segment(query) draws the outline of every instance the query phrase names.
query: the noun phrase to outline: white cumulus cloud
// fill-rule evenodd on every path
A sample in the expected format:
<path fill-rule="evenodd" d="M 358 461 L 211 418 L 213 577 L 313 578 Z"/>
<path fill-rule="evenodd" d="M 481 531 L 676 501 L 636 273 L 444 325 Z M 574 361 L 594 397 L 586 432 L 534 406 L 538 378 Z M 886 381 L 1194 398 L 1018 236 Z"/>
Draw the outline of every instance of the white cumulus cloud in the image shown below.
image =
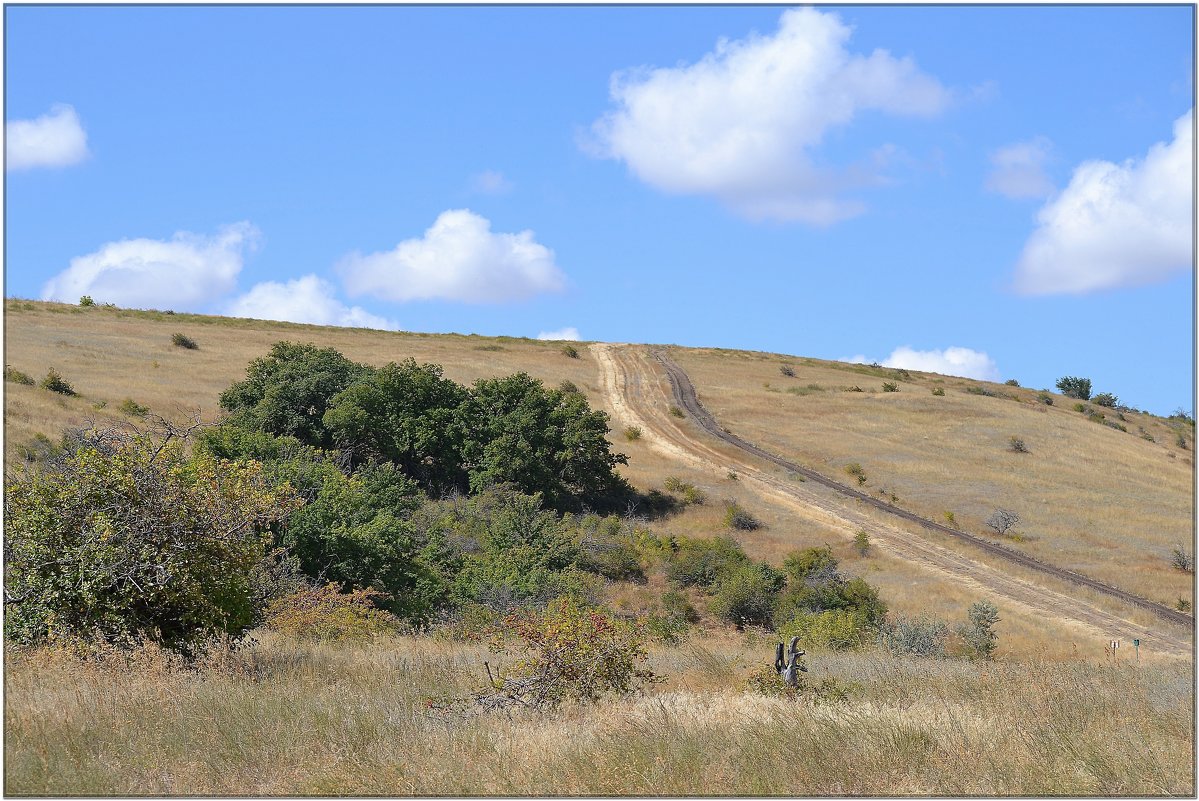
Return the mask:
<path fill-rule="evenodd" d="M 323 325 L 368 328 L 386 330 L 400 330 L 397 323 L 372 314 L 357 306 L 349 307 L 336 299 L 333 285 L 315 275 L 308 275 L 282 283 L 268 281 L 256 285 L 243 295 L 228 303 L 224 313 L 232 316 Z"/>
<path fill-rule="evenodd" d="M 610 97 L 616 107 L 591 127 L 596 141 L 589 146 L 600 156 L 623 160 L 640 180 L 671 193 L 712 195 L 745 216 L 825 225 L 861 213 L 862 203 L 841 197 L 844 189 L 874 181 L 857 170 L 838 170 L 815 165 L 811 156 L 828 130 L 849 124 L 858 112 L 872 110 L 899 115 L 932 116 L 946 106 L 950 95 L 936 79 L 921 72 L 910 58 L 900 59 L 881 49 L 867 55 L 853 54 L 845 48 L 852 32 L 836 15 L 808 8 L 784 11 L 774 36 L 751 35 L 741 40 L 722 39 L 698 63 L 670 68 L 624 70 L 611 76 Z"/>
<path fill-rule="evenodd" d="M 535 241 L 533 232 L 528 230 L 517 233 L 492 233 L 489 220 L 466 209 L 444 211 L 421 238 L 401 241 L 393 250 L 368 254 L 352 253 L 342 259 L 336 267 L 350 296 L 368 295 L 394 301 L 442 299 L 481 303 L 489 303 L 521 300 L 540 293 L 558 291 L 565 286 L 565 277 L 554 261 L 553 251 Z"/>
<path fill-rule="evenodd" d="M 31 120 L 14 120 L 6 123 L 6 166 L 9 171 L 43 167 L 58 167 L 69 166 L 83 161 L 88 155 L 87 136 L 73 107 L 69 105 L 60 104 L 52 107 L 49 113 Z"/>
<path fill-rule="evenodd" d="M 541 332 L 535 337 L 539 340 L 552 340 L 579 341 L 580 337 L 578 329 L 574 327 L 566 327 L 556 331 Z"/>
<path fill-rule="evenodd" d="M 69 267 L 49 280 L 43 287 L 41 299 L 75 303 L 82 295 L 91 295 L 96 302 L 108 302 L 127 307 L 193 309 L 232 291 L 243 264 L 243 251 L 256 246 L 259 230 L 247 221 L 221 227 L 213 237 L 184 232 L 176 233 L 170 240 L 134 239 L 107 243 L 95 252 L 72 259 Z"/>
<path fill-rule="evenodd" d="M 1044 171 L 1044 165 L 1049 155 L 1051 144 L 1047 138 L 1039 136 L 1029 141 L 1015 143 L 999 148 L 990 155 L 992 168 L 985 186 L 990 190 L 1014 199 L 1047 197 L 1053 193 L 1054 187 Z"/>
<path fill-rule="evenodd" d="M 905 345 L 898 347 L 880 364 L 885 367 L 914 370 L 992 381 L 999 381 L 1000 375 L 997 365 L 987 353 L 966 348 L 953 346 L 940 350 L 919 351 Z M 865 364 L 875 362 L 862 355 L 856 355 L 842 361 Z"/>
<path fill-rule="evenodd" d="M 1189 268 L 1192 262 L 1193 199 L 1192 194 L 1192 110 L 1174 123 L 1173 141 L 1154 144 L 1143 159 L 1130 159 L 1121 164 L 1100 160 L 1084 162 L 1076 168 L 1068 186 L 1044 205 L 1037 215 L 1038 225 L 1025 245 L 1015 271 L 1015 289 L 1024 294 L 1081 294 L 1099 290 L 1158 282 Z"/>

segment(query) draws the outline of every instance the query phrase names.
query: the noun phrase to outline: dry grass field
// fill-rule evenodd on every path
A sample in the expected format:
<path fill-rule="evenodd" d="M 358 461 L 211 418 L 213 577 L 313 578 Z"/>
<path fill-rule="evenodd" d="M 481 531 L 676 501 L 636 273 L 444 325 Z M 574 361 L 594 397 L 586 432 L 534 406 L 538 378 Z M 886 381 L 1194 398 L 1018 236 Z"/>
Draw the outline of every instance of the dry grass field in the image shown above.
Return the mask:
<path fill-rule="evenodd" d="M 897 505 L 943 523 L 951 511 L 958 527 L 976 534 L 990 533 L 983 521 L 998 508 L 1016 511 L 1022 519 L 1003 544 L 1169 605 L 1191 595 L 1192 577 L 1170 566 L 1173 547 L 1192 546 L 1194 509 L 1193 430 L 1149 414 L 1125 413 L 1127 433 L 1091 421 L 1073 408 L 1078 401 L 1051 392 L 1052 407 L 1036 400 L 1040 391 L 910 371 L 906 381 L 887 369 L 757 353 L 674 348 L 670 354 L 690 374 L 702 401 L 725 427 L 743 437 L 838 480 L 857 484 L 844 470 L 851 463 L 860 464 L 868 482 L 862 488 L 883 499 L 895 494 Z M 1117 423 L 1116 410 L 1087 405 Z M 1010 438 L 1021 438 L 1028 452 L 1012 451 Z M 881 392 L 883 381 L 896 382 L 898 392 Z M 999 396 L 969 394 L 966 388 L 982 388 Z M 791 365 L 795 377 L 781 375 L 780 365 Z M 1176 445 L 1178 433 L 1185 432 L 1186 449 Z M 931 394 L 936 386 L 945 389 L 943 397 Z M 848 386 L 859 386 L 863 392 L 843 391 Z"/>
<path fill-rule="evenodd" d="M 1048 795 L 1193 796 L 1193 684 L 1189 667 L 1150 667 L 1126 661 L 979 663 L 885 658 L 872 653 L 809 653 L 810 676 L 857 683 L 848 700 L 819 704 L 747 693 L 744 678 L 773 653 L 770 641 L 717 631 L 651 652 L 650 667 L 665 679 L 642 695 L 544 713 L 449 713 L 426 708 L 429 696 L 466 693 L 480 685 L 486 649 L 422 637 L 331 647 L 265 639 L 255 648 L 215 660 L 198 671 L 174 670 L 154 651 L 111 665 L 84 665 L 49 654 L 10 655 L 5 678 L 5 792 L 10 795 L 602 795 L 882 795 Z"/>

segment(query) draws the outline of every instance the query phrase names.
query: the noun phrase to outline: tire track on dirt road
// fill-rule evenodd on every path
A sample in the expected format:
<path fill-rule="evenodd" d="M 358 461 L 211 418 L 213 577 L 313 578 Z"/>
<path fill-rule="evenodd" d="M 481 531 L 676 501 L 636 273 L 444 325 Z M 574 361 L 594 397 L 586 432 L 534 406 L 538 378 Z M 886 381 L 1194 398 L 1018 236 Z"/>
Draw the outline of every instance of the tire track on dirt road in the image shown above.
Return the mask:
<path fill-rule="evenodd" d="M 600 367 L 602 392 L 614 415 L 625 423 L 641 427 L 646 443 L 664 455 L 704 471 L 721 475 L 734 468 L 747 488 L 782 504 L 811 519 L 817 519 L 849 534 L 860 528 L 868 530 L 872 539 L 885 551 L 979 592 L 991 593 L 1020 605 L 1035 615 L 1050 615 L 1083 629 L 1089 637 L 1140 639 L 1146 647 L 1179 655 L 1191 655 L 1192 645 L 1183 635 L 1147 628 L 1065 594 L 1005 573 L 866 513 L 876 506 L 828 485 L 836 482 L 769 454 L 721 430 L 695 398 L 691 404 L 685 389 L 690 383 L 676 364 L 670 391 L 663 387 L 667 364 L 652 357 L 645 348 L 599 343 L 590 345 Z M 672 403 L 686 408 L 690 417 L 706 433 L 701 439 L 685 427 L 685 421 L 665 413 Z M 810 477 L 819 487 L 800 484 L 772 473 L 762 462 Z M 893 514 L 896 510 L 884 506 L 881 511 Z"/>

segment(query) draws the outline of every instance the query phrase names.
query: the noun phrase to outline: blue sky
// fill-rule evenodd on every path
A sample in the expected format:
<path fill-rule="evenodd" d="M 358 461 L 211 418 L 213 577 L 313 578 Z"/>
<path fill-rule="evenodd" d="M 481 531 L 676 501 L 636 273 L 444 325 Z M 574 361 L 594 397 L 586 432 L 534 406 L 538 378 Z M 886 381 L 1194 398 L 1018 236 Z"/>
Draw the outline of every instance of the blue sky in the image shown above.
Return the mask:
<path fill-rule="evenodd" d="M 1193 408 L 1193 9 L 1189 7 L 5 7 L 5 295 L 75 301 L 83 294 L 120 305 L 411 330 L 746 348 L 888 364 L 1051 387 L 1061 375 L 1083 375 L 1129 404 L 1160 413 Z"/>

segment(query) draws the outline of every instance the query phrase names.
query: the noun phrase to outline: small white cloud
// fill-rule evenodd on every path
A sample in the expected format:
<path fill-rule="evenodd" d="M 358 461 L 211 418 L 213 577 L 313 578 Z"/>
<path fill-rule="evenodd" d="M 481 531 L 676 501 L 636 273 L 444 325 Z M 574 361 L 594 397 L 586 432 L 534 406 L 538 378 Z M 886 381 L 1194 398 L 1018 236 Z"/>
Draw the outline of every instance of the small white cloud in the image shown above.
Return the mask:
<path fill-rule="evenodd" d="M 471 180 L 471 190 L 479 194 L 496 195 L 505 194 L 511 191 L 515 186 L 501 172 L 493 170 L 486 170 L 473 176 Z"/>
<path fill-rule="evenodd" d="M 51 112 L 32 120 L 14 120 L 6 123 L 6 166 L 9 171 L 44 167 L 63 167 L 79 163 L 88 156 L 87 136 L 73 107 L 69 105 L 60 104 L 52 107 Z"/>
<path fill-rule="evenodd" d="M 578 329 L 574 327 L 568 327 L 555 331 L 541 332 L 535 337 L 539 340 L 577 341 L 579 341 L 580 337 Z"/>
<path fill-rule="evenodd" d="M 585 149 L 598 156 L 622 160 L 640 180 L 668 193 L 712 195 L 744 216 L 826 225 L 863 212 L 863 203 L 841 197 L 847 188 L 876 182 L 858 171 L 821 168 L 811 158 L 827 131 L 848 125 L 859 112 L 871 110 L 897 115 L 932 116 L 948 105 L 949 93 L 933 78 L 921 72 L 909 58 L 898 59 L 881 49 L 867 55 L 853 54 L 845 48 L 852 32 L 836 15 L 808 8 L 784 11 L 774 36 L 751 35 L 739 41 L 720 40 L 713 51 L 691 66 L 620 71 L 612 76 L 609 95 L 616 108 L 591 126 L 596 141 L 583 143 Z"/>
<path fill-rule="evenodd" d="M 108 302 L 127 307 L 193 309 L 232 291 L 243 264 L 243 251 L 254 247 L 259 237 L 259 230 L 247 221 L 219 228 L 214 237 L 185 232 L 176 233 L 171 240 L 134 239 L 108 243 L 95 252 L 72 259 L 69 267 L 45 283 L 41 295 L 42 300 L 76 302 L 82 295 L 91 295 L 96 302 Z"/>
<path fill-rule="evenodd" d="M 312 274 L 285 283 L 265 282 L 255 285 L 250 291 L 230 302 L 224 312 L 231 316 L 322 325 L 367 328 L 386 330 L 400 330 L 397 323 L 372 314 L 356 306 L 348 307 L 336 299 L 333 285 Z"/>
<path fill-rule="evenodd" d="M 516 234 L 491 232 L 488 220 L 466 209 L 444 211 L 421 238 L 402 241 L 394 250 L 364 255 L 354 252 L 343 258 L 336 267 L 350 296 L 368 295 L 394 301 L 441 299 L 481 303 L 492 303 L 521 300 L 540 293 L 560 291 L 565 286 L 565 277 L 555 263 L 553 251 L 535 241 L 533 232 L 527 230 Z"/>
<path fill-rule="evenodd" d="M 997 365 L 986 353 L 962 347 L 950 347 L 940 350 L 917 351 L 908 346 L 899 346 L 880 364 L 885 367 L 914 370 L 998 382 L 1000 375 Z M 877 360 L 869 359 L 863 355 L 856 355 L 841 361 L 862 364 L 875 364 Z"/>
<path fill-rule="evenodd" d="M 1029 141 L 1015 143 L 999 148 L 990 155 L 992 169 L 987 179 L 986 188 L 1010 198 L 1018 199 L 1047 197 L 1054 192 L 1054 186 L 1044 172 L 1044 165 L 1049 155 L 1052 143 L 1045 137 L 1039 136 Z"/>
<path fill-rule="evenodd" d="M 1079 294 L 1105 289 L 1148 284 L 1165 280 L 1192 265 L 1193 198 L 1192 111 L 1175 121 L 1172 142 L 1154 144 L 1143 159 L 1130 159 L 1119 165 L 1106 161 L 1088 161 L 1076 167 L 1069 185 L 1038 212 L 1038 226 L 1025 245 L 1015 271 L 1015 289 L 1024 294 Z"/>

